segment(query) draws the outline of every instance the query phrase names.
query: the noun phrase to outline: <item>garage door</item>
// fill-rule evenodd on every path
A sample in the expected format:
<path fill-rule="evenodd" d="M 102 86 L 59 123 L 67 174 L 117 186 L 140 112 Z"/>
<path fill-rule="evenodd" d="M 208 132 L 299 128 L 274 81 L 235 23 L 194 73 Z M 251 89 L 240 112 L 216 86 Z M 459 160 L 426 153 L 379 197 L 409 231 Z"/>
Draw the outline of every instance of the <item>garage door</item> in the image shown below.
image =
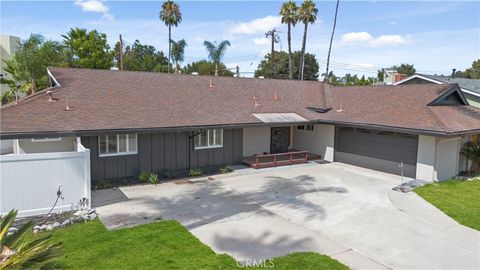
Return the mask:
<path fill-rule="evenodd" d="M 401 174 L 400 162 L 404 162 L 404 175 L 410 177 L 415 177 L 416 173 L 416 168 L 418 141 L 418 136 L 414 135 L 372 130 L 341 127 L 337 127 L 335 134 L 335 161 L 395 174 Z"/>

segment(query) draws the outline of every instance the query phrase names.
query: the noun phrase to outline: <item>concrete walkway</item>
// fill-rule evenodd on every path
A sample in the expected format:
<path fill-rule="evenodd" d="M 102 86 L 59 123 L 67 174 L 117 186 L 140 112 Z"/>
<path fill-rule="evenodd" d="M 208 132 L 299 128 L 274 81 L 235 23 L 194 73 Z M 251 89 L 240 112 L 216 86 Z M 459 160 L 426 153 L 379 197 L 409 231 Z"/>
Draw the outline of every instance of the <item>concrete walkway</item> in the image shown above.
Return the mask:
<path fill-rule="evenodd" d="M 392 187 L 400 183 L 400 177 L 338 163 L 321 165 L 312 164 L 251 173 L 237 173 L 233 176 L 187 184 L 166 183 L 156 186 L 143 186 L 120 188 L 129 200 L 96 208 L 101 220 L 111 229 L 149 222 L 158 218 L 178 220 L 203 242 L 219 253 L 226 253 L 241 261 L 248 259 L 261 259 L 284 255 L 296 251 L 313 251 L 330 256 L 355 269 L 480 269 L 480 233 L 460 225 L 413 193 L 405 194 L 391 191 Z"/>

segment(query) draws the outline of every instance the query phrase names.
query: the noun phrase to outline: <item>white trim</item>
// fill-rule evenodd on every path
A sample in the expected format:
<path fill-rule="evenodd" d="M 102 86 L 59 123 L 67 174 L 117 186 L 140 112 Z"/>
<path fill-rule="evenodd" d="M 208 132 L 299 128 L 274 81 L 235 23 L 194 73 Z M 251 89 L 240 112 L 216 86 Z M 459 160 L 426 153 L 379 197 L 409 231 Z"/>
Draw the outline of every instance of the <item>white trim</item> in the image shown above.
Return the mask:
<path fill-rule="evenodd" d="M 461 91 L 474 96 L 479 97 L 480 97 L 480 93 L 476 92 L 463 88 L 460 87 Z"/>
<path fill-rule="evenodd" d="M 48 68 L 47 69 L 47 73 L 54 82 L 55 84 L 55 86 L 61 86 L 60 84 L 52 74 Z"/>
<path fill-rule="evenodd" d="M 116 134 L 116 142 L 117 140 L 116 149 L 117 153 L 103 153 L 102 155 L 100 148 L 100 140 L 101 136 L 105 136 L 106 142 L 106 146 L 108 149 L 108 136 L 113 136 L 111 135 L 102 135 L 98 136 L 98 156 L 101 157 L 107 157 L 118 156 L 131 155 L 138 154 L 138 135 L 136 134 L 123 134 L 121 135 L 126 135 L 126 151 L 122 152 L 119 152 L 119 145 L 120 137 L 119 139 L 120 134 Z M 135 151 L 130 151 L 129 147 L 129 140 L 131 135 L 135 135 Z"/>
<path fill-rule="evenodd" d="M 56 137 L 54 138 L 32 138 L 31 141 L 34 142 L 49 142 L 56 141 L 60 141 L 63 139 L 60 137 Z"/>
<path fill-rule="evenodd" d="M 207 146 L 196 146 L 196 141 L 194 138 L 194 150 L 209 149 L 218 148 L 222 148 L 223 146 L 223 140 L 224 130 L 222 129 L 208 129 L 204 130 L 207 134 L 206 138 Z M 220 130 L 221 132 L 221 139 L 222 143 L 220 144 L 218 144 L 210 145 L 210 135 L 212 132 L 213 136 L 213 140 L 215 144 L 216 138 L 216 130 Z M 196 136 L 200 136 L 202 135 L 201 133 Z"/>
<path fill-rule="evenodd" d="M 416 78 L 420 78 L 431 82 L 437 84 L 445 84 L 444 82 L 437 80 L 426 77 L 418 74 L 415 74 L 411 76 L 403 79 L 399 81 L 394 83 L 393 85 L 399 85 L 412 79 Z"/>

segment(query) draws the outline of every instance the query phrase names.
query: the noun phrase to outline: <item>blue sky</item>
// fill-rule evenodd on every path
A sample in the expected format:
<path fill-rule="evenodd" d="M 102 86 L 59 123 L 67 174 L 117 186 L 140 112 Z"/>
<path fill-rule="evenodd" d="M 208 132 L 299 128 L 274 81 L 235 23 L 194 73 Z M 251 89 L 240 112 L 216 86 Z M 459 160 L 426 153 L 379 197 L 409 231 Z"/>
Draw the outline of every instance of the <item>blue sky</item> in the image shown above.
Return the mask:
<path fill-rule="evenodd" d="M 476 1 L 462 2 L 430 1 L 341 1 L 332 55 L 333 70 L 338 76 L 348 72 L 373 76 L 377 68 L 403 63 L 413 63 L 419 72 L 449 74 L 452 68 L 465 69 L 476 59 L 480 58 L 480 3 Z M 58 40 L 72 27 L 96 29 L 107 34 L 110 44 L 114 44 L 118 38 L 118 34 L 122 34 L 127 44 L 131 44 L 136 39 L 165 51 L 167 47 L 167 29 L 157 17 L 162 1 L 113 1 L 91 0 L 63 1 L 1 1 L 1 18 L 0 33 L 26 38 L 32 33 L 39 33 L 50 39 Z M 276 48 L 287 49 L 286 26 L 280 24 L 278 13 L 281 1 L 256 2 L 252 1 L 179 1 L 184 20 L 178 28 L 173 29 L 173 38 L 177 40 L 183 38 L 187 40 L 186 63 L 205 58 L 207 54 L 202 44 L 205 39 L 210 41 L 228 39 L 232 44 L 224 59 L 228 67 L 239 65 L 243 75 L 250 76 L 265 53 L 269 51 L 270 46 L 263 33 L 274 27 L 280 30 L 281 42 Z M 332 26 L 335 1 L 316 1 L 319 10 L 318 22 L 309 27 L 307 51 L 316 54 L 322 71 L 326 59 L 329 37 Z M 298 25 L 293 32 L 293 50 L 300 50 L 303 26 Z"/>

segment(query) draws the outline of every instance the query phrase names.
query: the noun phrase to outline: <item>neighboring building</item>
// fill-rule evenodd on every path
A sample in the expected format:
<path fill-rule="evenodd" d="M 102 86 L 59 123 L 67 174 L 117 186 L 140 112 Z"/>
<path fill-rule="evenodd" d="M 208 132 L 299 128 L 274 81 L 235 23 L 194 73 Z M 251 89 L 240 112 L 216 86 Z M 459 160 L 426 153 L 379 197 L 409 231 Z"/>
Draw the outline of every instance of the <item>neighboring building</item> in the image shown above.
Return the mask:
<path fill-rule="evenodd" d="M 394 85 L 415 84 L 458 84 L 470 105 L 480 108 L 480 79 L 474 79 L 460 78 L 449 76 L 444 76 L 420 74 L 415 74 L 411 76 L 395 82 Z"/>
<path fill-rule="evenodd" d="M 359 86 L 337 87 L 314 81 L 233 78 L 124 71 L 59 68 L 49 68 L 49 74 L 52 87 L 21 100 L 18 104 L 11 104 L 1 109 L 1 139 L 15 139 L 15 154 L 69 151 L 85 147 L 90 150 L 90 165 L 88 169 L 93 182 L 102 180 L 135 177 L 139 171 L 161 172 L 166 169 L 180 170 L 240 163 L 243 158 L 258 154 L 305 150 L 331 162 L 337 161 L 400 175 L 402 162 L 405 176 L 428 181 L 447 180 L 466 168 L 468 162 L 459 154 L 463 143 L 480 134 L 480 109 L 468 106 L 463 94 L 457 85 L 422 84 L 395 86 Z"/>

